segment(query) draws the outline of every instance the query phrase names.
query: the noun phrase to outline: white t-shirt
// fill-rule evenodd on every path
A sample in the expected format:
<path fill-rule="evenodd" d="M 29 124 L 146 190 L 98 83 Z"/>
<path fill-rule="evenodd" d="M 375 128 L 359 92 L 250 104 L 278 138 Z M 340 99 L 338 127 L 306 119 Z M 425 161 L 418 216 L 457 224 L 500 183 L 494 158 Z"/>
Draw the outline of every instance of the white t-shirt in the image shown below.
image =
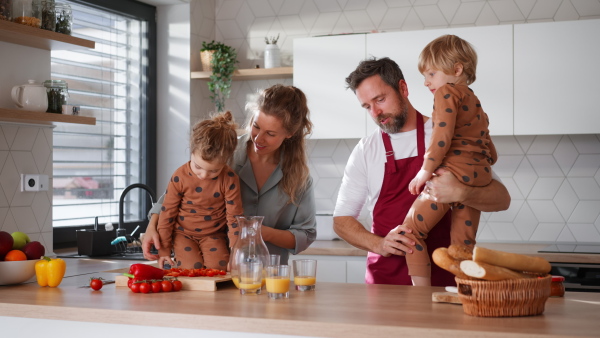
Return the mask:
<path fill-rule="evenodd" d="M 333 216 L 351 216 L 357 219 L 365 203 L 371 217 L 382 186 L 384 176 L 386 159 L 381 129 L 377 128 L 374 132 L 360 140 L 350 156 L 346 166 L 342 183 L 339 192 Z M 389 135 L 396 160 L 411 157 L 418 156 L 416 130 Z M 425 137 L 425 148 L 429 146 L 432 130 L 432 118 L 424 123 Z M 493 173 L 493 178 L 499 181 L 498 177 Z"/>

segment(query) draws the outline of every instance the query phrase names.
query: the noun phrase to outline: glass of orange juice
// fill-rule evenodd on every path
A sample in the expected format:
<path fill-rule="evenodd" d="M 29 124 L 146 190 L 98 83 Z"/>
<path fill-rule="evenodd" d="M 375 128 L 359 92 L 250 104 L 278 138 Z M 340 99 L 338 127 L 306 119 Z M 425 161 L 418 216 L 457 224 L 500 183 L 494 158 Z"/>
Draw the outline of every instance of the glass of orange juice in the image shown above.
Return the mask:
<path fill-rule="evenodd" d="M 298 260 L 294 260 L 293 264 L 294 282 L 296 290 L 302 291 L 306 291 L 315 290 L 317 261 L 313 259 L 302 259 Z"/>
<path fill-rule="evenodd" d="M 261 293 L 262 282 L 263 276 L 263 266 L 262 262 L 247 262 L 240 265 L 239 281 L 238 281 L 237 285 L 242 295 L 247 294 L 253 294 L 257 295 Z"/>
<path fill-rule="evenodd" d="M 290 276 L 289 265 L 273 265 L 267 267 L 266 287 L 268 298 L 274 299 L 289 298 Z"/>

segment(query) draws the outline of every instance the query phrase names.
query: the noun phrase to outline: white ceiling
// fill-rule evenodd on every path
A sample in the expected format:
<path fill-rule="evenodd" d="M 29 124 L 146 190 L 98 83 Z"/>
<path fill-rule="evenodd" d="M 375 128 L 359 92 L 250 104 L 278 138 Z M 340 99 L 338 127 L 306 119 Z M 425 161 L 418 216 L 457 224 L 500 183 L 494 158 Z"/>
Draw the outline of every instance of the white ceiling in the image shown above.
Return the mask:
<path fill-rule="evenodd" d="M 137 1 L 155 6 L 166 5 L 175 5 L 184 3 L 188 3 L 192 0 L 137 0 Z"/>

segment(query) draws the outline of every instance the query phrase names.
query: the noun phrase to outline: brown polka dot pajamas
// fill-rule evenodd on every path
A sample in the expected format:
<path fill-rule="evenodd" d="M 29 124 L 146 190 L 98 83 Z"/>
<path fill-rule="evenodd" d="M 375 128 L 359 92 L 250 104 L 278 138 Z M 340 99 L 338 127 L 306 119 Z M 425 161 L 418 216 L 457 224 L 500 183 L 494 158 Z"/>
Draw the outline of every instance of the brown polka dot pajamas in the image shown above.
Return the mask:
<path fill-rule="evenodd" d="M 235 216 L 243 214 L 239 178 L 229 166 L 225 166 L 217 178 L 202 180 L 192 173 L 189 162 L 176 170 L 169 183 L 161 210 L 157 227 L 161 243 L 160 256 L 170 256 L 172 248 L 174 250 L 178 267 L 190 269 L 195 268 L 203 268 L 226 269 L 229 259 L 228 239 L 232 247 L 239 235 Z"/>
<path fill-rule="evenodd" d="M 488 185 L 492 181 L 491 165 L 497 161 L 497 153 L 488 131 L 489 120 L 478 99 L 471 89 L 464 85 L 447 84 L 438 89 L 434 96 L 434 107 L 432 115 L 433 127 L 430 145 L 424 157 L 423 170 L 433 172 L 440 167 L 453 173 L 463 184 L 480 187 Z M 415 250 L 406 256 L 410 276 L 430 277 L 431 265 L 425 242 L 426 236 L 451 207 L 452 211 L 451 240 L 452 244 L 462 244 L 472 247 L 475 243 L 475 239 L 480 217 L 480 211 L 458 203 L 447 204 L 437 203 L 419 196 L 412 206 L 403 224 L 413 230 L 412 234 L 405 234 L 415 241 Z"/>

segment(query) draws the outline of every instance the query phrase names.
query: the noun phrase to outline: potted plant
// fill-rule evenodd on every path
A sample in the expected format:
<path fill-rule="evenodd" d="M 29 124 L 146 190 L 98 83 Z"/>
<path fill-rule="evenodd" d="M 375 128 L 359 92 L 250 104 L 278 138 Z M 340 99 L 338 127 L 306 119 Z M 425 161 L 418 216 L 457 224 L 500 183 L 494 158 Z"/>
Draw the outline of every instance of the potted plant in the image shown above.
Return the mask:
<path fill-rule="evenodd" d="M 208 83 L 208 88 L 212 95 L 210 97 L 216 107 L 218 112 L 224 112 L 225 100 L 230 97 L 232 77 L 235 70 L 235 65 L 237 62 L 237 53 L 235 49 L 220 42 L 215 42 L 214 40 L 207 43 L 206 41 L 202 43 L 201 54 L 201 58 L 203 52 L 210 52 L 207 54 L 211 54 L 210 61 L 211 74 Z"/>

